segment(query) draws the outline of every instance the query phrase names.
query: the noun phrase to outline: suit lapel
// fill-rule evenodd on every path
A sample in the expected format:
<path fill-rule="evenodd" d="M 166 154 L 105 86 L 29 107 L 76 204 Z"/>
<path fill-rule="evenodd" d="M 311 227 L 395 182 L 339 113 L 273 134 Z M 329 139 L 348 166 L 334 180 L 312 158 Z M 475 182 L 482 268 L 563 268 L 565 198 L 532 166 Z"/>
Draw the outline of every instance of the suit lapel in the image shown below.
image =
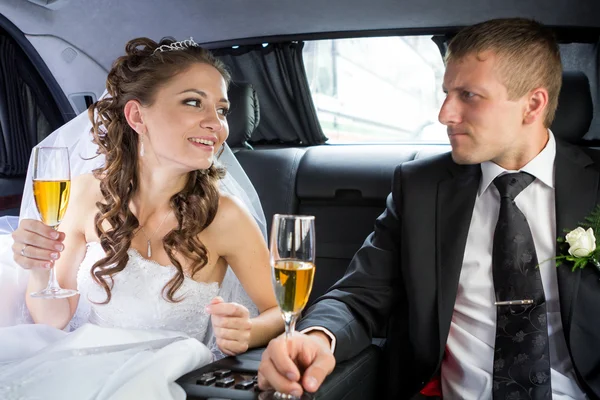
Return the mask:
<path fill-rule="evenodd" d="M 556 230 L 557 236 L 565 236 L 564 230 L 574 230 L 595 207 L 597 198 L 599 175 L 595 169 L 585 167 L 594 163 L 583 151 L 573 146 L 563 144 L 557 140 L 557 147 L 555 165 L 555 195 L 556 217 Z M 560 301 L 561 317 L 566 337 L 568 342 L 573 312 L 573 302 L 576 297 L 581 277 L 581 269 L 572 272 L 570 265 L 564 264 L 557 268 L 557 275 Z"/>
<path fill-rule="evenodd" d="M 436 258 L 438 297 L 438 305 L 440 356 L 443 354 L 453 312 L 469 227 L 481 176 L 480 166 L 459 166 L 453 163 L 449 168 L 450 175 L 438 184 L 436 223 Z M 598 184 L 600 175 L 594 168 L 585 168 L 593 163 L 590 157 L 577 147 L 564 144 L 558 140 L 555 164 L 555 186 L 556 228 L 557 236 L 564 236 L 564 229 L 573 230 L 590 213 L 597 203 Z M 570 265 L 562 265 L 557 270 L 561 312 L 564 331 L 568 338 L 573 307 L 579 285 L 581 270 L 571 272 Z"/>
<path fill-rule="evenodd" d="M 456 297 L 459 278 L 464 256 L 467 237 L 481 175 L 480 165 L 462 166 L 454 164 L 450 168 L 450 175 L 447 179 L 440 182 L 438 188 L 436 228 L 436 258 L 438 294 L 438 306 L 440 346 L 441 355 L 445 347 L 445 341 L 448 334 Z"/>

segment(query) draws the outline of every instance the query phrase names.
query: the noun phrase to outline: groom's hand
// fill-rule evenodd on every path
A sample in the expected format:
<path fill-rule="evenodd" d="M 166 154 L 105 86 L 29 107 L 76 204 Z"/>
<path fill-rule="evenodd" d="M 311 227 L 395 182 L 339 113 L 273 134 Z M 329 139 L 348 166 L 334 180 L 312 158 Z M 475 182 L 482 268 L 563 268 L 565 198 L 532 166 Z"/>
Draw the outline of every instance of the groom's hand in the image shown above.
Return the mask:
<path fill-rule="evenodd" d="M 236 303 L 225 303 L 221 297 L 215 297 L 205 309 L 211 316 L 213 331 L 216 338 L 216 342 L 220 350 L 227 355 L 236 355 L 244 352 L 248 350 L 251 336 L 251 331 L 252 323 L 250 319 L 249 310 L 245 307 Z"/>
<path fill-rule="evenodd" d="M 258 385 L 263 390 L 273 388 L 281 392 L 289 393 L 298 397 L 302 394 L 303 390 L 310 392 L 316 392 L 326 378 L 333 370 L 336 364 L 334 356 L 331 350 L 329 340 L 323 332 L 314 331 L 309 334 L 295 332 L 292 337 L 286 340 L 284 334 L 272 340 L 263 354 L 258 372 Z"/>
<path fill-rule="evenodd" d="M 20 223 L 18 228 L 12 234 L 14 241 L 12 248 L 14 261 L 25 269 L 44 268 L 50 268 L 53 262 L 60 258 L 60 254 L 64 248 L 63 242 L 65 238 L 65 233 L 55 231 L 38 220 L 24 219 Z"/>

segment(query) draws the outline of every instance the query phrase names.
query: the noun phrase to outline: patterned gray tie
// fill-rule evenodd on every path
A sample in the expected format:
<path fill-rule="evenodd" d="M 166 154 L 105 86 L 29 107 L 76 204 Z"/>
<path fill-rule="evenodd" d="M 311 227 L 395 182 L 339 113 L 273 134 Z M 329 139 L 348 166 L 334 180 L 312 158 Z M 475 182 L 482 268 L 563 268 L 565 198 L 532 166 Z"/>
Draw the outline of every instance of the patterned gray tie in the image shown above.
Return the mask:
<path fill-rule="evenodd" d="M 536 399 L 552 399 L 545 298 L 534 243 L 529 226 L 525 217 L 514 202 L 515 197 L 535 179 L 532 175 L 521 172 L 506 174 L 498 177 L 493 181 L 501 195 L 499 216 L 494 235 L 493 248 L 493 278 L 496 298 L 497 302 L 532 300 L 532 304 L 518 305 L 497 305 L 497 318 L 493 373 L 493 398 L 499 400 Z"/>

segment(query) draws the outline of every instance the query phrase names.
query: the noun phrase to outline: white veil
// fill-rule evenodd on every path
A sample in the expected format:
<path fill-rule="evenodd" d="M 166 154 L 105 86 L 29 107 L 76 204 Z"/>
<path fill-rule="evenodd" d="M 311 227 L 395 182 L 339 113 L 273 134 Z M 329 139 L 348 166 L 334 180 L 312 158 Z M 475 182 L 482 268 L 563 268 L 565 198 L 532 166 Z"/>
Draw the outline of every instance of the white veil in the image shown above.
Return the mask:
<path fill-rule="evenodd" d="M 71 176 L 73 177 L 90 172 L 104 163 L 104 156 L 96 156 L 97 147 L 92 141 L 91 130 L 92 126 L 87 110 L 51 134 L 38 145 L 40 146 L 59 147 L 68 147 L 70 156 Z M 259 198 L 252 184 L 228 145 L 225 142 L 223 151 L 217 162 L 226 168 L 227 174 L 220 182 L 220 192 L 235 196 L 240 199 L 253 216 L 266 240 L 266 222 Z M 235 302 L 246 306 L 250 311 L 251 316 L 258 316 L 258 311 L 229 266 L 218 294 L 227 302 Z M 20 212 L 20 218 L 26 218 L 39 219 L 32 194 L 32 160 L 30 160 Z M 89 304 L 81 298 L 77 312 L 71 324 L 71 328 L 76 328 L 86 322 L 89 311 Z M 218 352 L 210 327 L 204 343 L 214 352 Z"/>

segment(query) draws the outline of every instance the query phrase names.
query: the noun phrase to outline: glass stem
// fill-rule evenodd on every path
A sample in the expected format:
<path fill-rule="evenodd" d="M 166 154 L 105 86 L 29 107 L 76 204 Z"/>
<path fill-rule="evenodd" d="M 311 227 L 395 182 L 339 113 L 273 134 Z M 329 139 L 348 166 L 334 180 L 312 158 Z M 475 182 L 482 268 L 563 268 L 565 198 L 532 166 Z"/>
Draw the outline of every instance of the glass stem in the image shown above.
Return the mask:
<path fill-rule="evenodd" d="M 297 315 L 290 313 L 285 313 L 284 316 L 285 332 L 285 336 L 286 340 L 288 339 L 293 335 L 295 328 L 297 317 Z"/>
<path fill-rule="evenodd" d="M 52 265 L 50 269 L 49 281 L 47 286 L 46 291 L 50 291 L 55 292 L 59 291 L 61 288 L 58 283 L 55 272 L 55 261 L 52 261 Z M 58 229 L 58 225 L 52 227 L 56 232 Z"/>
<path fill-rule="evenodd" d="M 61 289 L 57 281 L 55 272 L 54 265 L 51 266 L 48 284 L 46 291 L 50 291 L 55 292 Z"/>

